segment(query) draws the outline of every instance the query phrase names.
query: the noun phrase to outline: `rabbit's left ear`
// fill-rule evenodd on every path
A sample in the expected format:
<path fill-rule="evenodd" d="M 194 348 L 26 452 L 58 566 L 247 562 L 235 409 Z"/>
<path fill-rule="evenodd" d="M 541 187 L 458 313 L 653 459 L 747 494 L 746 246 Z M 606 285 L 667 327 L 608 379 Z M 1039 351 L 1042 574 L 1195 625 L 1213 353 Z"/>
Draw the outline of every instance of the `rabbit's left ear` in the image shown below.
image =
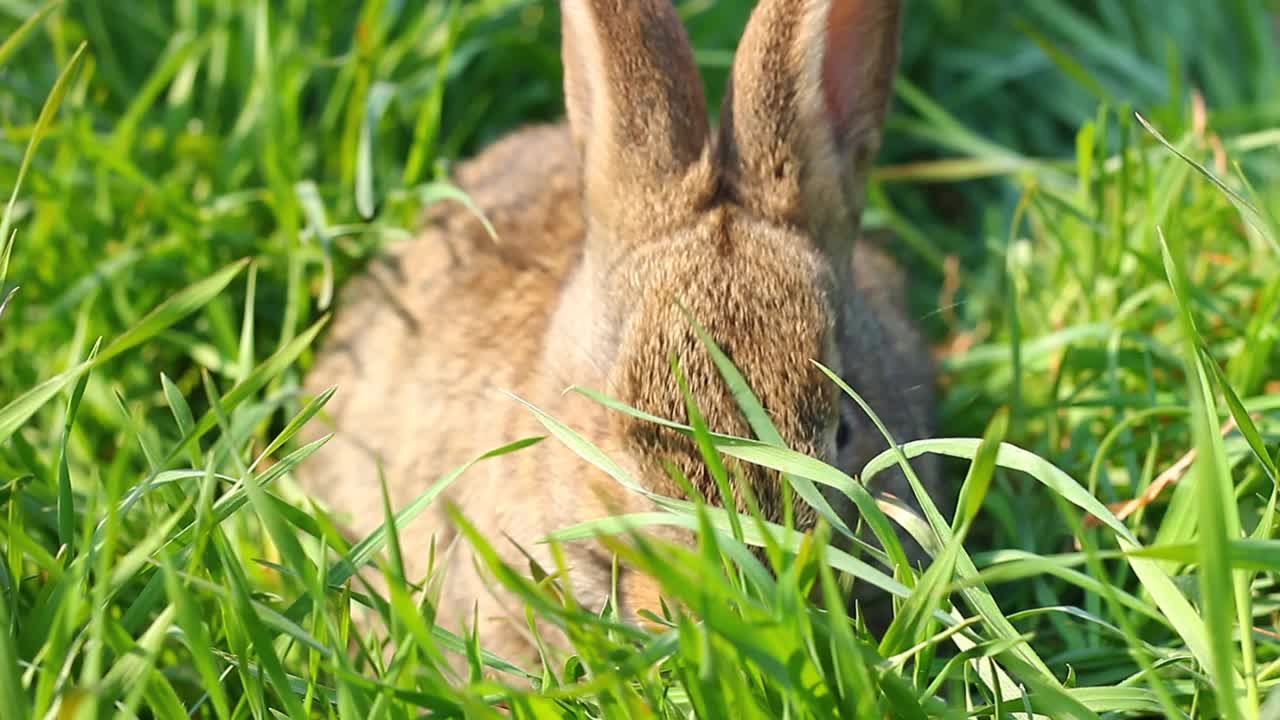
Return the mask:
<path fill-rule="evenodd" d="M 669 0 L 562 0 L 562 53 L 565 75 L 566 108 L 572 134 L 583 164 L 587 211 L 619 245 L 634 242 L 680 222 L 714 190 L 708 117 L 701 81 L 685 30 Z"/>
<path fill-rule="evenodd" d="M 721 130 L 721 157 L 728 182 L 743 202 L 766 217 L 819 227 L 856 226 L 865 179 L 880 142 L 881 129 L 891 97 L 899 44 L 901 0 L 761 0 L 752 16 L 735 58 Z"/>

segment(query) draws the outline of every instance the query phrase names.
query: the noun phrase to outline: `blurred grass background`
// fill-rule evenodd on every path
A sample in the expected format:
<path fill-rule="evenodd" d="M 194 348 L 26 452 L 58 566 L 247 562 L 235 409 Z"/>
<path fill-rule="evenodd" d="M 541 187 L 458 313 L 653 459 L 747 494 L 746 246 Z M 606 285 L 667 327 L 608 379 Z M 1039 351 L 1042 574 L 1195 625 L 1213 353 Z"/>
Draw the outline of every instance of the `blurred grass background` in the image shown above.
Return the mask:
<path fill-rule="evenodd" d="M 301 335 L 330 305 L 331 292 L 383 245 L 411 234 L 424 201 L 438 196 L 449 165 L 519 124 L 557 119 L 561 105 L 556 3 L 529 0 L 272 2 L 183 0 L 118 5 L 100 0 L 75 0 L 57 5 L 18 42 L 0 52 L 0 190 L 14 189 L 28 144 L 40 140 L 6 223 L 16 232 L 3 293 L 21 285 L 0 318 L 0 408 L 84 358 L 96 337 L 115 338 L 177 292 L 241 258 L 254 257 L 254 271 L 145 343 L 96 369 L 68 431 L 66 402 L 47 403 L 0 445 L 0 481 L 7 485 L 9 573 L 16 578 L 32 571 L 12 538 L 20 526 L 53 557 L 62 446 L 79 498 L 135 485 L 181 437 L 159 377 L 163 371 L 199 417 L 206 408 L 201 372 L 225 389 L 252 376 L 254 366 Z M 1194 444 L 1179 317 L 1155 228 L 1161 228 L 1190 281 L 1188 308 L 1208 350 L 1257 420 L 1262 444 L 1274 454 L 1280 272 L 1272 220 L 1280 208 L 1280 45 L 1276 3 L 1259 0 L 915 0 L 908 8 L 899 88 L 867 225 L 892 230 L 943 370 L 943 434 L 977 438 L 999 406 L 1011 408 L 1007 439 L 1055 463 L 1106 503 L 1136 496 Z M 1001 608 L 1029 613 L 1023 625 L 1052 666 L 1085 685 L 1118 682 L 1137 671 L 1124 643 L 1044 609 L 1071 605 L 1118 624 L 1104 598 L 1047 564 L 1031 578 L 1001 586 Z M 1058 495 L 1003 470 L 997 475 L 971 542 L 982 566 L 1030 552 L 1037 558 L 1072 551 L 1082 532 Z M 302 404 L 295 387 L 309 359 L 303 351 L 255 392 L 242 432 L 207 445 L 222 464 L 241 447 L 263 447 Z M 680 2 L 715 106 L 750 1 Z M 1272 482 L 1244 439 L 1233 434 L 1226 446 L 1230 484 L 1247 530 L 1272 538 L 1266 506 Z M 1165 501 L 1128 519 L 1142 541 L 1195 542 L 1199 537 L 1193 483 L 1184 483 Z M 1134 121 L 1134 110 L 1257 208 L 1246 212 Z M 40 108 L 82 42 L 87 44 L 47 133 L 36 130 Z M 0 38 L 10 37 L 42 5 L 0 0 Z M 9 606 L 29 613 L 48 596 L 10 579 Z M 1279 596 L 1263 575 L 1253 609 L 1264 631 Z M 1205 678 L 1172 670 L 1177 697 L 1199 703 Z M 178 500 L 128 520 L 122 536 L 137 539 Z M 1145 643 L 1178 643 L 1169 627 L 1134 619 Z M 263 553 L 260 534 L 246 521 L 237 547 L 249 558 Z M 1197 577 L 1188 563 L 1166 562 L 1192 595 Z M 1136 580 L 1117 562 L 1104 581 L 1133 590 Z M 247 562 L 249 580 L 281 592 L 278 579 Z M 88 523 L 99 503 L 83 498 L 76 519 Z"/>

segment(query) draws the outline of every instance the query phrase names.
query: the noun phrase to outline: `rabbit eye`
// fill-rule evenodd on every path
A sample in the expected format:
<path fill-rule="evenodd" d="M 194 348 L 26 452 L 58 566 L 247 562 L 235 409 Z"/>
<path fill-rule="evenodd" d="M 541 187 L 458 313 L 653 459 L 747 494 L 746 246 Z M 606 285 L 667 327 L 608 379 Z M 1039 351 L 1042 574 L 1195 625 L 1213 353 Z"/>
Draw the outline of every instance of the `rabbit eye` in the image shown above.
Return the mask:
<path fill-rule="evenodd" d="M 839 419 L 836 431 L 836 443 L 838 448 L 842 448 L 847 445 L 851 438 L 851 429 L 847 420 L 843 416 Z"/>

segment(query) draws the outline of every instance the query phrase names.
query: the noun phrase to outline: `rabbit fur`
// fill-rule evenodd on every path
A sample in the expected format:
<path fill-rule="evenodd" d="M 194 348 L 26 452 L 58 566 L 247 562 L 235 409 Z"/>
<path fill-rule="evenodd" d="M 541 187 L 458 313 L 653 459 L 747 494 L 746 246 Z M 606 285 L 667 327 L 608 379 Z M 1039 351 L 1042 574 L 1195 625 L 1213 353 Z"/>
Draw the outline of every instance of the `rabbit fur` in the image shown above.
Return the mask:
<path fill-rule="evenodd" d="M 384 522 L 377 464 L 381 460 L 394 509 L 413 500 L 438 478 L 484 452 L 546 430 L 508 392 L 540 407 L 584 435 L 648 489 L 674 498 L 685 495 L 661 465 L 669 460 L 709 499 L 720 495 L 691 439 L 610 409 L 565 388 L 590 386 L 643 411 L 685 422 L 685 401 L 668 361 L 675 354 L 712 431 L 750 437 L 751 431 L 684 312 L 686 307 L 739 368 L 790 446 L 853 473 L 887 445 L 868 418 L 812 364 L 815 359 L 838 373 L 867 400 L 900 443 L 928 436 L 933 412 L 933 373 L 925 343 L 904 306 L 903 276 L 887 255 L 857 238 L 864 186 L 878 146 L 895 70 L 901 9 L 898 0 L 760 0 L 742 37 L 718 128 L 712 128 L 692 50 L 669 0 L 562 0 L 566 124 L 518 129 L 457 168 L 454 178 L 496 230 L 495 239 L 471 210 L 450 202 L 431 207 L 423 233 L 384 256 L 344 289 L 334 324 L 306 382 L 311 392 L 339 386 L 327 409 L 333 424 L 311 423 L 310 438 L 334 429 L 333 439 L 300 473 L 304 488 L 332 508 L 348 533 L 361 538 Z M 400 534 L 408 578 L 422 580 L 433 538 L 438 551 L 437 622 L 456 631 L 474 622 L 483 647 L 516 662 L 537 659 L 522 606 L 489 580 L 445 514 L 444 503 L 454 503 L 513 568 L 556 567 L 542 537 L 563 527 L 613 514 L 653 510 L 653 506 L 553 439 L 475 466 Z M 613 588 L 613 557 L 596 541 L 564 547 L 577 600 L 599 608 Z M 622 566 L 616 602 L 627 619 L 661 606 L 655 580 Z M 738 468 L 770 519 L 779 520 L 783 505 L 778 475 L 744 463 Z M 880 475 L 877 489 L 913 497 L 897 471 Z M 928 488 L 938 484 L 933 462 L 922 456 L 912 463 Z M 852 525 L 857 511 L 833 495 L 832 504 Z M 816 519 L 808 507 L 796 509 L 802 529 Z M 690 543 L 681 531 L 655 530 L 655 535 Z M 564 643 L 563 635 L 548 627 L 547 642 Z"/>

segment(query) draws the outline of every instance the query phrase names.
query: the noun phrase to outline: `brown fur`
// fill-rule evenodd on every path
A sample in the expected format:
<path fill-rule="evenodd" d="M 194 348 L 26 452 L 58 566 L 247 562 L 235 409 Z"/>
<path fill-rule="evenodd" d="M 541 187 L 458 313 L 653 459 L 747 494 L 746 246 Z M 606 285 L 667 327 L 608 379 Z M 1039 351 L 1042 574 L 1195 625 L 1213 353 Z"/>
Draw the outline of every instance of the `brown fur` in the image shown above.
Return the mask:
<path fill-rule="evenodd" d="M 855 472 L 885 444 L 873 426 L 810 362 L 816 359 L 837 371 L 871 403 L 900 442 L 927 436 L 932 409 L 932 375 L 924 343 L 902 304 L 902 278 L 888 257 L 862 243 L 854 250 L 864 180 L 877 145 L 896 54 L 898 3 L 893 0 L 762 0 L 743 38 L 719 135 L 710 134 L 698 75 L 682 28 L 667 0 L 563 0 L 568 126 L 532 127 L 513 133 L 458 169 L 456 179 L 498 230 L 496 242 L 471 213 L 454 205 L 433 208 L 423 234 L 348 286 L 330 338 L 307 382 L 311 390 L 340 386 L 329 407 L 338 435 L 301 473 L 305 487 L 340 513 L 352 535 L 364 536 L 383 522 L 374 458 L 382 458 L 395 506 L 413 499 L 438 477 L 488 449 L 544 431 L 531 414 L 499 391 L 506 390 L 538 405 L 588 437 L 654 492 L 679 496 L 660 464 L 671 460 L 710 498 L 719 495 L 689 440 L 562 391 L 571 384 L 595 387 L 640 409 L 684 421 L 684 402 L 667 361 L 676 354 L 712 430 L 749 436 L 749 428 L 677 303 L 685 305 L 736 363 L 792 447 Z M 540 537 L 569 524 L 652 507 L 552 440 L 473 468 L 447 494 L 515 568 L 528 566 L 512 539 L 548 568 L 555 566 Z M 521 610 L 508 594 L 491 588 L 459 542 L 445 558 L 439 621 L 456 630 L 476 613 L 484 646 L 517 662 L 534 658 Z M 567 547 L 572 580 L 580 602 L 598 608 L 611 588 L 611 557 L 595 543 Z M 425 513 L 402 536 L 409 579 L 421 579 L 431 536 L 442 547 L 454 545 L 457 534 L 438 507 Z M 624 567 L 619 600 L 625 614 L 658 607 L 657 586 Z M 759 468 L 743 467 L 744 477 L 773 519 L 781 512 L 779 479 Z M 886 482 L 899 497 L 910 497 L 900 473 Z M 838 418 L 844 417 L 850 441 L 836 448 Z M 930 487 L 937 481 L 931 463 L 918 466 Z M 853 521 L 855 511 L 845 503 L 836 507 Z"/>

